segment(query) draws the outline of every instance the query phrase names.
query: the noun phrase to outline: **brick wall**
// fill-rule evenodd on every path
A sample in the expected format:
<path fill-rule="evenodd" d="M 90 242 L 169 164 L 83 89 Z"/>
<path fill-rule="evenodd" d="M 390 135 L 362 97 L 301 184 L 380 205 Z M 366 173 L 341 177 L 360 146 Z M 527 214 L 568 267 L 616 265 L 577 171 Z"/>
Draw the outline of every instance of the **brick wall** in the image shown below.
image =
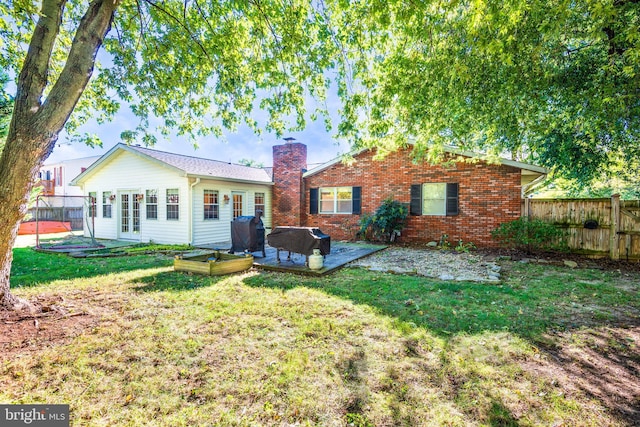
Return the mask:
<path fill-rule="evenodd" d="M 403 242 L 419 242 L 438 241 L 445 233 L 454 247 L 460 238 L 465 242 L 472 242 L 478 246 L 495 246 L 496 242 L 491 239 L 490 232 L 500 224 L 521 217 L 521 170 L 503 165 L 490 165 L 483 162 L 474 163 L 458 162 L 452 167 L 434 166 L 427 163 L 413 164 L 409 149 L 389 154 L 383 161 L 373 160 L 373 152 L 366 152 L 356 157 L 356 162 L 351 167 L 340 163 L 305 179 L 303 203 L 302 225 L 318 227 L 335 240 L 352 239 L 360 221 L 360 215 L 309 215 L 309 188 L 343 186 L 362 186 L 362 213 L 373 213 L 386 198 L 390 197 L 403 203 L 410 203 L 410 188 L 411 184 L 436 183 L 459 183 L 459 214 L 454 216 L 410 216 L 407 227 L 400 238 Z"/>
<path fill-rule="evenodd" d="M 298 226 L 303 225 L 303 220 L 301 217 L 304 213 L 304 199 L 302 175 L 307 166 L 307 145 L 300 143 L 287 143 L 282 145 L 277 145 L 273 147 L 273 174 L 274 186 L 273 193 L 272 226 Z"/>

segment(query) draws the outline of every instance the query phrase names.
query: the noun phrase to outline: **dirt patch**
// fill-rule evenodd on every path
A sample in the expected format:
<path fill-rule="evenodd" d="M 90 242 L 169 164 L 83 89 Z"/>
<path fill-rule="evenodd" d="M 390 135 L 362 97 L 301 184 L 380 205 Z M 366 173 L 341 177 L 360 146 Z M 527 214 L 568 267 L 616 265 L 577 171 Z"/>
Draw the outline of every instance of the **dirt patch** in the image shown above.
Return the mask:
<path fill-rule="evenodd" d="M 29 301 L 36 307 L 36 313 L 21 311 L 0 310 L 0 361 L 11 359 L 19 355 L 23 355 L 42 350 L 44 348 L 64 343 L 81 334 L 89 328 L 97 324 L 98 320 L 95 316 L 83 311 L 75 311 L 72 306 L 66 305 L 63 298 L 59 296 L 53 297 L 43 297 Z"/>
<path fill-rule="evenodd" d="M 613 415 L 632 425 L 640 425 L 640 325 L 628 328 L 618 328 L 606 327 L 558 333 L 548 337 L 553 344 L 548 346 L 541 346 L 540 359 L 522 362 L 524 369 L 534 373 L 557 387 L 559 393 L 567 394 L 582 392 L 593 398 L 603 402 Z"/>

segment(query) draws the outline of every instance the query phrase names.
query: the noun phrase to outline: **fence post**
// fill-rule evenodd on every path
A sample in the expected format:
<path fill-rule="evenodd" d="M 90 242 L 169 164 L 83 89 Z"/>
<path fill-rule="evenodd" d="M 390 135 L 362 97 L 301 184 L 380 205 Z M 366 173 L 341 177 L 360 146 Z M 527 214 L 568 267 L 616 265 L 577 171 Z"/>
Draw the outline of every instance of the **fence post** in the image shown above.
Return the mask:
<path fill-rule="evenodd" d="M 615 260 L 619 260 L 620 258 L 619 242 L 620 238 L 618 232 L 620 229 L 620 194 L 615 194 L 611 196 L 611 208 L 610 243 L 610 259 Z"/>

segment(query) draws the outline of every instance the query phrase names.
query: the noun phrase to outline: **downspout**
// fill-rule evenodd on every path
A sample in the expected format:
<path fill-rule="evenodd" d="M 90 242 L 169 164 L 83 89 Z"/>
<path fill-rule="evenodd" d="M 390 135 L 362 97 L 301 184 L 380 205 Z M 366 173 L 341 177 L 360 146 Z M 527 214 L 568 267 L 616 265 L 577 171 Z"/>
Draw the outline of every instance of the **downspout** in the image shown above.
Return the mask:
<path fill-rule="evenodd" d="M 529 183 L 522 186 L 522 193 L 521 195 L 523 198 L 528 196 L 531 191 L 545 179 L 546 179 L 547 175 L 548 174 L 543 174 L 538 177 Z"/>
<path fill-rule="evenodd" d="M 190 212 L 189 219 L 189 244 L 193 246 L 193 242 L 194 212 L 193 199 L 194 199 L 193 195 L 194 187 L 200 183 L 201 180 L 198 176 L 190 186 L 189 199 L 189 208 Z"/>

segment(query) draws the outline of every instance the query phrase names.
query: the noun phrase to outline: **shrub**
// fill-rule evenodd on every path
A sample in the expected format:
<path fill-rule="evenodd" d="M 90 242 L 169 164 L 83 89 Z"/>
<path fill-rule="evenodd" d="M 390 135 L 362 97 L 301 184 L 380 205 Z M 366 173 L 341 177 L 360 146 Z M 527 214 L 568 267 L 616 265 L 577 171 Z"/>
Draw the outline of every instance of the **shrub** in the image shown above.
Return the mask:
<path fill-rule="evenodd" d="M 522 218 L 502 224 L 491 233 L 493 238 L 498 241 L 504 246 L 525 250 L 528 254 L 535 251 L 554 250 L 566 250 L 567 246 L 566 241 L 566 232 L 561 228 L 553 224 L 537 219 Z"/>
<path fill-rule="evenodd" d="M 409 213 L 407 206 L 388 197 L 382 204 L 373 215 L 364 214 L 360 221 L 360 233 L 365 239 L 379 241 L 393 242 L 406 225 L 407 218 Z"/>

